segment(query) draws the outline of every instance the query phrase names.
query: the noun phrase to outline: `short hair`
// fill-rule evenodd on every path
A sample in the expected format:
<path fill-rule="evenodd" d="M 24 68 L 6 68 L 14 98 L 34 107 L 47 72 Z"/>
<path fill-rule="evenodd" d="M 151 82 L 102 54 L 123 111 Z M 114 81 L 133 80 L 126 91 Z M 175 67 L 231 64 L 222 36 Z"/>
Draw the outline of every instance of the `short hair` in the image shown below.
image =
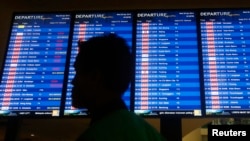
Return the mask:
<path fill-rule="evenodd" d="M 79 48 L 79 52 L 76 59 L 75 66 L 80 73 L 85 73 L 98 72 L 102 75 L 104 82 L 104 86 L 115 91 L 121 95 L 128 89 L 131 80 L 132 70 L 132 57 L 130 48 L 124 38 L 120 37 L 115 34 L 105 34 L 105 35 L 93 37 L 85 41 L 79 41 L 78 44 Z"/>

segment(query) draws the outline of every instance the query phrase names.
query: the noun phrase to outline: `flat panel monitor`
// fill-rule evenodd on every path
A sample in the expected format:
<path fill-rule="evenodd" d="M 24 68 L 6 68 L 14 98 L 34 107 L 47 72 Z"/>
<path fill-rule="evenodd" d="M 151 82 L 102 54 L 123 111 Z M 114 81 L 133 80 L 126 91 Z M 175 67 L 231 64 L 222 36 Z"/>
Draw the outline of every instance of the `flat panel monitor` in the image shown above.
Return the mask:
<path fill-rule="evenodd" d="M 10 35 L 6 51 L 6 54 L 4 62 L 2 78 L 0 86 L 0 116 L 59 116 L 60 112 L 61 99 L 64 76 L 66 57 L 68 46 L 68 37 L 70 29 L 70 22 L 71 18 L 70 14 L 60 13 L 15 13 L 13 15 L 12 26 L 10 31 Z"/>
<path fill-rule="evenodd" d="M 136 22 L 136 54 L 135 83 L 135 98 L 134 109 L 137 114 L 148 116 L 162 116 L 166 115 L 173 116 L 202 116 L 201 108 L 200 83 L 197 34 L 196 17 L 195 12 L 189 11 L 181 11 L 183 10 L 176 11 L 172 11 L 161 11 L 139 12 L 137 13 Z"/>
<path fill-rule="evenodd" d="M 66 97 L 64 115 L 67 116 L 77 115 L 82 116 L 87 116 L 89 112 L 85 109 L 78 109 L 72 106 L 71 101 L 71 94 L 72 86 L 71 82 L 74 77 L 75 73 L 73 65 L 75 61 L 76 56 L 78 52 L 78 48 L 77 44 L 78 40 L 80 40 L 84 41 L 94 36 L 102 35 L 107 33 L 115 33 L 119 36 L 124 37 L 131 49 L 132 52 L 132 14 L 128 12 L 118 12 L 107 11 L 103 12 L 85 12 L 77 13 L 75 14 L 72 45 L 70 60 L 70 65 L 69 70 L 67 90 Z M 123 97 L 123 99 L 127 106 L 129 110 L 130 108 L 130 87 L 125 93 Z"/>
<path fill-rule="evenodd" d="M 206 109 L 205 114 L 208 116 L 250 116 L 250 10 L 238 9 L 223 9 L 219 10 L 216 9 L 212 10 L 205 10 L 200 12 L 200 23 L 202 44 L 203 66 L 204 77 L 205 107 Z"/>

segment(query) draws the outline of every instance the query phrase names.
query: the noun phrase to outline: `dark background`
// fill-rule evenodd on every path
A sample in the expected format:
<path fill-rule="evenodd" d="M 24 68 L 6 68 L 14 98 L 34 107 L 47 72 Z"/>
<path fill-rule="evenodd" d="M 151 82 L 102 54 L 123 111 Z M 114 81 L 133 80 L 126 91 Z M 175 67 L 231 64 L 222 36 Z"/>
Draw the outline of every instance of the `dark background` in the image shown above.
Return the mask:
<path fill-rule="evenodd" d="M 213 8 L 250 8 L 250 0 L 122 0 L 124 1 L 118 0 L 2 0 L 0 3 L 0 66 L 2 66 L 3 58 L 7 44 L 12 15 L 13 12 L 29 12 L 33 11 L 36 12 L 40 11 L 44 12 L 51 11 L 64 11 L 105 10 L 129 10 L 162 9 L 190 9 Z M 68 119 L 24 119 L 19 121 L 20 127 L 19 125 L 18 141 L 73 141 L 77 135 L 85 129 L 89 123 L 89 119 L 83 118 L 85 119 L 74 118 Z M 200 127 L 205 124 L 211 121 L 211 118 L 189 118 L 187 119 L 182 119 L 182 136 L 185 136 L 193 130 Z M 0 141 L 4 141 L 5 130 L 6 132 L 7 119 L 0 117 Z M 160 130 L 160 120 L 156 118 L 145 119 L 151 124 L 158 130 Z M 30 135 L 34 134 L 34 136 Z"/>

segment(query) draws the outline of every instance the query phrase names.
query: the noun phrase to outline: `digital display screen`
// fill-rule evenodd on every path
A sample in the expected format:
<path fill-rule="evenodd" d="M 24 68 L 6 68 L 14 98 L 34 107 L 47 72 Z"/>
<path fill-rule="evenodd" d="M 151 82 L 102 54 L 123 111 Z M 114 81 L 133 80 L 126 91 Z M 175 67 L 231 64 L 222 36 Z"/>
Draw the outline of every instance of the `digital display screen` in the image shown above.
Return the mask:
<path fill-rule="evenodd" d="M 48 116 L 52 117 L 65 116 L 88 116 L 88 109 L 78 109 L 72 106 L 71 101 L 72 80 L 76 74 L 73 65 L 78 52 L 78 40 L 85 41 L 92 37 L 110 33 L 114 33 L 124 38 L 130 47 L 135 64 L 134 78 L 129 88 L 125 93 L 123 99 L 129 109 L 139 115 L 152 116 L 178 116 L 182 117 L 219 116 L 250 116 L 250 10 L 244 9 L 203 9 L 201 10 L 159 10 L 128 12 L 130 11 L 105 11 L 61 13 L 14 13 L 11 25 L 9 38 L 3 62 L 0 87 L 0 116 Z"/>
<path fill-rule="evenodd" d="M 154 11 L 152 12 L 141 12 L 137 13 L 136 22 L 136 57 L 135 80 L 135 113 L 146 115 L 164 115 L 197 116 L 201 116 L 200 87 L 199 62 L 198 55 L 198 47 L 197 34 L 196 17 L 194 12 L 186 11 Z"/>
<path fill-rule="evenodd" d="M 2 78 L 0 86 L 0 115 L 11 116 L 59 116 L 60 112 L 61 99 L 64 76 L 66 57 L 68 46 L 68 40 L 70 28 L 70 21 L 71 19 L 70 14 L 14 14 L 13 21 L 9 41 L 4 62 Z"/>
<path fill-rule="evenodd" d="M 202 45 L 203 64 L 205 101 L 206 115 L 238 116 L 245 115 L 250 115 L 250 43 L 250 10 L 213 10 L 211 11 L 200 11 L 200 22 Z"/>
<path fill-rule="evenodd" d="M 70 65 L 68 79 L 67 91 L 65 105 L 64 115 L 88 115 L 88 111 L 85 109 L 77 109 L 72 106 L 71 101 L 71 94 L 72 86 L 71 82 L 75 75 L 75 73 L 73 65 L 78 52 L 78 48 L 77 44 L 79 40 L 84 41 L 85 41 L 94 36 L 111 33 L 115 33 L 119 36 L 124 37 L 131 49 L 132 52 L 132 15 L 131 13 L 123 12 L 95 12 L 93 13 L 77 13 L 75 16 L 73 32 L 72 48 L 71 50 Z M 125 93 L 123 97 L 123 99 L 129 110 L 130 108 L 130 87 Z"/>

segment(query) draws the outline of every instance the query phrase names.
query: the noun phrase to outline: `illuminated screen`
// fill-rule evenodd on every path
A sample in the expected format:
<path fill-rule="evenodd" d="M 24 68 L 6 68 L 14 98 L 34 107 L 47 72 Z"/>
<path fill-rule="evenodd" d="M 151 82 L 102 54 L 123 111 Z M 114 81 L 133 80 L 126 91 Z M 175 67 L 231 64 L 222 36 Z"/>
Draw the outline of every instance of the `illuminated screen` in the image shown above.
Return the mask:
<path fill-rule="evenodd" d="M 200 12 L 200 23 L 202 43 L 203 66 L 204 78 L 205 105 L 206 111 L 205 110 L 206 115 L 213 115 L 232 116 L 250 115 L 250 43 L 250 10 L 215 10 L 211 11 L 204 11 Z"/>
<path fill-rule="evenodd" d="M 157 116 L 171 115 L 184 117 L 215 116 L 250 116 L 250 49 L 250 10 L 238 9 L 205 9 L 193 11 L 189 10 L 158 10 L 129 12 L 121 11 L 107 11 L 60 13 L 14 13 L 10 33 L 2 68 L 2 75 L 0 87 L 0 116 L 67 116 L 76 115 L 88 116 L 88 110 L 74 108 L 71 104 L 71 82 L 75 74 L 73 66 L 78 50 L 77 44 L 78 40 L 85 41 L 94 36 L 110 33 L 115 33 L 125 39 L 131 48 L 135 63 L 135 74 L 130 87 L 125 93 L 123 99 L 129 109 L 140 115 Z"/>
<path fill-rule="evenodd" d="M 131 13 L 121 12 L 99 12 L 101 13 L 95 12 L 97 13 L 77 13 L 75 16 L 73 34 L 72 48 L 71 51 L 70 64 L 68 80 L 67 91 L 65 105 L 64 115 L 88 115 L 88 111 L 85 109 L 77 109 L 71 106 L 71 94 L 72 86 L 71 82 L 74 77 L 75 73 L 73 65 L 75 61 L 75 58 L 78 52 L 77 42 L 80 40 L 84 41 L 90 38 L 90 37 L 97 36 L 102 34 L 111 33 L 115 33 L 119 36 L 124 37 L 131 49 L 132 52 L 132 15 Z M 130 87 L 125 93 L 123 98 L 129 110 L 130 108 Z"/>
<path fill-rule="evenodd" d="M 66 58 L 68 43 L 68 38 L 70 27 L 70 14 L 14 14 L 13 21 L 9 41 L 6 53 L 2 78 L 0 86 L 0 115 L 15 116 L 59 116 L 63 83 Z"/>
<path fill-rule="evenodd" d="M 137 114 L 150 115 L 170 115 L 193 116 L 201 116 L 200 87 L 198 48 L 196 18 L 194 12 L 184 11 L 158 11 L 156 12 L 141 12 L 137 13 L 136 24 L 136 57 L 135 80 L 135 111 Z"/>

